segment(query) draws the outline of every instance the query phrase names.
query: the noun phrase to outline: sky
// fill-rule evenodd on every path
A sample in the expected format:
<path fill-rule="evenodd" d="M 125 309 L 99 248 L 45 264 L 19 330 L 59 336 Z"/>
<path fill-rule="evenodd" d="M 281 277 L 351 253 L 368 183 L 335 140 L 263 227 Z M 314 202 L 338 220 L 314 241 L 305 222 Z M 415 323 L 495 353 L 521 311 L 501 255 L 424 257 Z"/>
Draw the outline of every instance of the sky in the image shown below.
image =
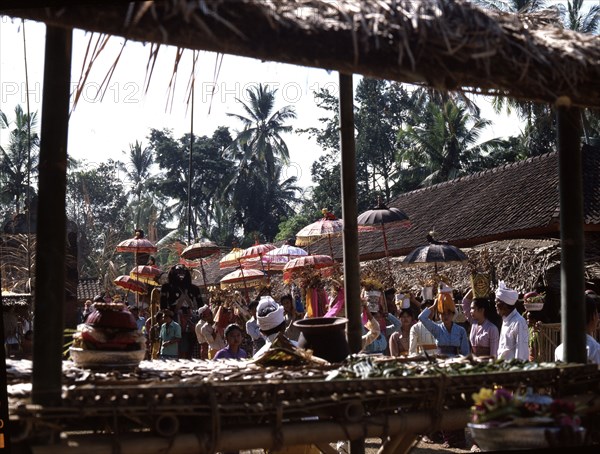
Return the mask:
<path fill-rule="evenodd" d="M 92 163 L 103 162 L 110 158 L 126 161 L 125 151 L 137 140 L 147 145 L 146 138 L 151 128 L 170 128 L 177 139 L 191 130 L 191 109 L 187 102 L 187 87 L 192 68 L 192 51 L 185 51 L 181 60 L 172 101 L 169 106 L 168 88 L 175 61 L 175 47 L 161 46 L 147 93 L 145 89 L 146 67 L 151 46 L 128 41 L 102 100 L 97 96 L 102 82 L 121 49 L 124 38 L 113 37 L 93 65 L 78 104 L 70 115 L 68 151 L 74 158 Z M 289 122 L 296 129 L 319 126 L 318 118 L 323 117 L 326 111 L 316 108 L 313 95 L 321 88 L 328 88 L 337 93 L 338 76 L 336 72 L 225 55 L 219 68 L 216 53 L 201 52 L 196 68 L 196 81 L 193 130 L 195 135 L 210 135 L 219 126 L 229 126 L 233 133 L 243 126 L 226 113 L 244 113 L 235 98 L 246 99 L 246 89 L 261 83 L 278 88 L 276 109 L 290 104 L 296 109 L 297 119 Z M 25 110 L 29 91 L 29 109 L 41 116 L 45 25 L 26 20 L 24 29 L 21 20 L 0 16 L 0 108 L 10 120 L 14 119 L 14 107 L 20 103 Z M 285 172 L 286 177 L 296 176 L 303 187 L 311 185 L 310 166 L 321 154 L 320 148 L 306 135 L 292 133 L 285 136 L 290 152 L 290 166 Z M 487 131 L 486 138 L 518 134 L 520 126 L 518 121 L 497 116 L 492 112 L 490 99 L 478 99 L 483 116 L 495 122 Z M 73 36 L 72 85 L 74 89 L 84 69 L 83 60 L 91 34 L 76 29 Z M 28 90 L 25 85 L 25 67 L 23 29 L 26 39 Z M 0 144 L 6 145 L 8 133 L 0 130 Z M 360 76 L 354 76 L 354 84 L 358 82 Z"/>

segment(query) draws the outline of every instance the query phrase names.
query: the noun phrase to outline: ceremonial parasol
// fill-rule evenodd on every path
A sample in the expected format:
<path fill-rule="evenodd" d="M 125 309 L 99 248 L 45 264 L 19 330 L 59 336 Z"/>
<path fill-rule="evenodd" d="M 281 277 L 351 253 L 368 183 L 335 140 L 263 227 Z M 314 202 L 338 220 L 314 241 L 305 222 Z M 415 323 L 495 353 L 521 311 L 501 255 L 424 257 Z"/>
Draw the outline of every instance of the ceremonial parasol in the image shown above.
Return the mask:
<path fill-rule="evenodd" d="M 435 264 L 435 271 L 437 274 L 437 263 L 461 263 L 469 260 L 465 253 L 456 247 L 444 242 L 436 241 L 430 234 L 426 237 L 429 242 L 429 245 L 419 247 L 410 252 L 402 261 L 402 265 L 424 265 Z"/>
<path fill-rule="evenodd" d="M 232 272 L 223 277 L 220 281 L 221 287 L 222 289 L 231 288 L 245 288 L 247 292 L 248 286 L 258 286 L 264 284 L 266 276 L 262 271 L 253 269 L 245 270 L 240 269 Z"/>
<path fill-rule="evenodd" d="M 341 219 L 337 219 L 334 214 L 325 209 L 323 209 L 324 218 L 321 219 L 301 229 L 296 235 L 296 242 L 299 246 L 308 245 L 320 238 L 326 236 L 328 237 L 330 251 L 330 255 L 333 256 L 333 250 L 331 241 L 331 237 L 341 235 L 343 231 L 343 222 Z"/>
<path fill-rule="evenodd" d="M 219 246 L 215 243 L 211 241 L 204 240 L 199 242 L 192 244 L 186 247 L 181 253 L 181 257 L 187 260 L 194 260 L 204 258 L 211 256 L 220 252 Z"/>
<path fill-rule="evenodd" d="M 307 251 L 301 248 L 289 245 L 290 244 L 285 244 L 280 247 L 267 252 L 266 257 L 285 257 L 289 259 L 308 255 Z"/>
<path fill-rule="evenodd" d="M 271 271 L 280 271 L 290 259 L 303 256 L 307 256 L 308 254 L 304 249 L 286 244 L 278 248 L 269 251 L 261 257 L 256 258 L 243 261 L 242 266 L 245 269 L 258 269 L 259 267 L 264 270 Z"/>
<path fill-rule="evenodd" d="M 390 272 L 390 266 L 388 246 L 386 232 L 386 225 L 388 228 L 395 227 L 407 227 L 411 225 L 407 214 L 395 207 L 389 208 L 380 200 L 376 209 L 369 210 L 359 215 L 357 219 L 358 231 L 363 232 L 381 230 L 383 235 L 384 247 L 388 270 Z"/>
<path fill-rule="evenodd" d="M 132 278 L 128 275 L 122 275 L 113 280 L 114 284 L 128 291 L 131 291 L 138 294 L 144 294 L 148 291 L 146 285 Z"/>
<path fill-rule="evenodd" d="M 260 269 L 263 271 L 281 271 L 286 264 L 287 264 L 289 260 L 287 257 L 279 256 L 271 256 L 267 254 L 265 256 L 252 258 L 252 259 L 245 260 L 241 263 L 242 269 Z"/>
<path fill-rule="evenodd" d="M 292 273 L 308 268 L 317 269 L 321 269 L 333 267 L 336 263 L 331 256 L 323 255 L 309 255 L 296 258 L 289 261 L 283 268 L 284 274 L 284 281 L 288 281 Z"/>
<path fill-rule="evenodd" d="M 135 229 L 135 238 L 128 239 L 121 242 L 116 246 L 116 252 L 130 252 L 135 254 L 135 264 L 139 266 L 138 259 L 138 254 L 149 254 L 157 251 L 157 247 L 150 241 L 144 237 L 144 232 L 140 229 Z"/>
<path fill-rule="evenodd" d="M 257 242 L 252 246 L 243 250 L 240 257 L 240 261 L 243 263 L 244 261 L 256 258 L 259 258 L 259 262 L 264 272 L 264 266 L 262 258 L 266 253 L 276 248 L 273 244 L 261 244 Z"/>
<path fill-rule="evenodd" d="M 133 268 L 130 272 L 129 276 L 133 279 L 137 281 L 155 286 L 158 286 L 157 280 L 158 276 L 163 272 L 157 267 L 146 265 L 141 265 Z"/>
<path fill-rule="evenodd" d="M 202 241 L 192 244 L 186 247 L 182 252 L 180 257 L 186 260 L 196 260 L 200 259 L 200 266 L 204 285 L 206 288 L 206 274 L 204 268 L 204 264 L 202 259 L 220 253 L 220 249 L 218 245 L 211 241 L 206 240 L 202 240 Z"/>
<path fill-rule="evenodd" d="M 219 268 L 222 269 L 231 268 L 240 266 L 240 260 L 243 250 L 239 248 L 233 248 L 230 252 L 221 258 L 219 264 Z"/>

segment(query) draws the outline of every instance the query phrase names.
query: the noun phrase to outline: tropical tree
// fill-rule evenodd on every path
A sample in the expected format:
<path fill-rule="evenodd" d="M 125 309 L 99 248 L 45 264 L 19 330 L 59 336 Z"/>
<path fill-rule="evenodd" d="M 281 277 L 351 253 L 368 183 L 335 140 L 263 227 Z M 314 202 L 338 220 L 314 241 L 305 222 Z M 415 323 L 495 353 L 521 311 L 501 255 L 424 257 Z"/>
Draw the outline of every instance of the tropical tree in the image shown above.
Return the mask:
<path fill-rule="evenodd" d="M 69 220 L 77 224 L 79 233 L 78 245 L 79 249 L 79 275 L 94 277 L 105 275 L 113 259 L 115 248 L 118 242 L 131 235 L 131 220 L 128 200 L 123 182 L 118 177 L 119 164 L 111 159 L 106 162 L 93 166 L 86 164 L 77 167 L 68 173 L 66 209 Z"/>
<path fill-rule="evenodd" d="M 498 11 L 518 13 L 521 14 L 525 14 L 539 11 L 547 7 L 548 2 L 545 0 L 474 0 L 475 3 L 485 8 Z"/>
<path fill-rule="evenodd" d="M 18 214 L 24 209 L 28 207 L 31 199 L 36 193 L 32 180 L 36 177 L 39 152 L 39 137 L 35 130 L 37 126 L 37 112 L 29 114 L 23 112 L 22 106 L 18 105 L 15 108 L 15 116 L 13 122 L 9 122 L 5 113 L 0 111 L 0 129 L 9 129 L 8 143 L 6 148 L 0 147 L 0 198 L 3 207 L 6 207 L 3 214 L 10 212 Z"/>
<path fill-rule="evenodd" d="M 582 0 L 567 1 L 567 8 L 564 17 L 564 24 L 566 29 L 591 34 L 597 34 L 600 17 L 600 5 L 596 4 L 590 6 L 588 10 L 584 13 L 584 1 Z"/>
<path fill-rule="evenodd" d="M 240 151 L 244 151 L 238 158 L 238 167 L 243 167 L 253 158 L 266 166 L 266 176 L 269 184 L 276 183 L 276 166 L 281 165 L 287 165 L 289 161 L 289 150 L 281 135 L 292 131 L 292 127 L 284 122 L 296 118 L 295 109 L 291 106 L 285 106 L 274 112 L 275 101 L 277 89 L 270 89 L 268 85 L 260 85 L 246 89 L 248 99 L 247 103 L 236 97 L 236 101 L 241 104 L 244 114 L 228 113 L 228 115 L 239 120 L 243 125 L 244 129 L 239 132 L 230 149 L 238 156 Z"/>
<path fill-rule="evenodd" d="M 119 167 L 125 174 L 126 179 L 130 181 L 131 187 L 129 193 L 133 199 L 131 206 L 134 212 L 135 228 L 142 227 L 141 220 L 141 215 L 143 210 L 142 199 L 144 196 L 146 207 L 152 204 L 152 198 L 148 192 L 149 183 L 151 178 L 151 169 L 153 162 L 152 149 L 142 147 L 142 143 L 136 140 L 135 144 L 130 142 L 128 151 L 122 151 L 127 157 L 127 163 L 119 163 Z"/>
<path fill-rule="evenodd" d="M 157 192 L 161 200 L 169 200 L 169 206 L 163 213 L 165 221 L 174 221 L 182 228 L 187 226 L 189 221 L 193 238 L 200 238 L 199 231 L 209 231 L 215 215 L 215 208 L 223 196 L 230 174 L 235 167 L 233 162 L 225 157 L 224 151 L 232 140 L 227 128 L 221 127 L 216 130 L 211 137 L 204 136 L 198 137 L 194 136 L 192 156 L 191 201 L 191 210 L 192 218 L 188 221 L 188 186 L 190 134 L 186 134 L 177 140 L 173 136 L 171 131 L 152 129 L 148 137 L 151 148 L 163 177 L 152 182 L 150 189 Z"/>
<path fill-rule="evenodd" d="M 400 139 L 405 141 L 407 147 L 399 153 L 402 166 L 427 168 L 430 174 L 420 183 L 424 185 L 429 185 L 455 178 L 470 171 L 475 167 L 481 167 L 482 154 L 502 145 L 502 140 L 494 139 L 478 144 L 482 131 L 492 123 L 488 120 L 469 115 L 466 107 L 458 104 L 451 100 L 440 106 L 432 102 L 427 107 L 426 113 L 421 124 L 414 126 L 407 126 L 400 134 Z"/>

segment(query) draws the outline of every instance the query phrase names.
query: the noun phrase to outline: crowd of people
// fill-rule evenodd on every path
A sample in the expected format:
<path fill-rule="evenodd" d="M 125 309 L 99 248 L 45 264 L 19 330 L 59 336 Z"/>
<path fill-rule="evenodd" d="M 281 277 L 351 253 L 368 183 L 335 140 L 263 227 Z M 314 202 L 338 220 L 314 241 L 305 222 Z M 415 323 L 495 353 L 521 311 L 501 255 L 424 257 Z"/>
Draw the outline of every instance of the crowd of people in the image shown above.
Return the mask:
<path fill-rule="evenodd" d="M 362 292 L 363 314 L 363 353 L 394 356 L 469 355 L 508 359 L 535 360 L 539 349 L 536 342 L 539 326 L 538 317 L 532 311 L 521 313 L 518 293 L 500 281 L 495 292 L 485 297 L 474 297 L 471 288 L 463 295 L 442 282 L 432 298 L 422 299 L 420 295 L 388 289 L 381 293 L 380 300 L 373 300 L 370 292 Z M 150 315 L 148 309 L 130 308 L 139 328 L 148 338 L 147 359 L 219 359 L 224 358 L 245 359 L 262 353 L 278 334 L 282 333 L 295 344 L 300 339 L 301 332 L 294 322 L 305 317 L 301 303 L 290 294 L 274 295 L 263 294 L 247 303 L 239 293 L 236 300 L 223 303 L 212 301 L 204 302 L 198 288 L 192 284 L 189 270 L 184 265 L 176 265 L 170 270 L 168 282 L 161 287 L 160 310 Z M 586 297 L 587 321 L 587 347 L 589 360 L 600 364 L 600 346 L 594 338 L 598 323 L 598 317 L 595 294 L 589 293 Z M 331 294 L 328 315 L 343 315 L 343 305 L 339 305 L 338 294 Z M 561 344 L 556 350 L 556 360 L 563 360 Z M 84 315 L 92 309 L 91 304 L 86 303 Z"/>

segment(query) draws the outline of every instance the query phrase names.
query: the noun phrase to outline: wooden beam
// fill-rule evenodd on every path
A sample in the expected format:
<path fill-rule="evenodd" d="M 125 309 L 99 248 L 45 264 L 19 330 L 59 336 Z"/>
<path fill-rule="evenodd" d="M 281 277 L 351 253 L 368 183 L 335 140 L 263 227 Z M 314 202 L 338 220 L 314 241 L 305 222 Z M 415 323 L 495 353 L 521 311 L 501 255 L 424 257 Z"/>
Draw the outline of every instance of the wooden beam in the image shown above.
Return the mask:
<path fill-rule="evenodd" d="M 583 180 L 581 142 L 581 116 L 578 108 L 559 106 L 557 112 L 559 169 L 560 215 L 561 237 L 561 314 L 562 330 L 561 334 L 563 345 L 565 362 L 587 363 L 584 293 L 585 287 L 584 271 L 583 196 Z"/>
<path fill-rule="evenodd" d="M 59 405 L 61 401 L 62 387 L 63 317 L 65 301 L 66 227 L 67 146 L 69 111 L 72 39 L 72 30 L 53 27 L 48 27 L 46 33 L 44 80 L 39 167 L 39 196 L 37 230 L 36 272 L 34 310 L 35 328 L 33 352 L 32 397 L 34 403 L 44 405 Z"/>

